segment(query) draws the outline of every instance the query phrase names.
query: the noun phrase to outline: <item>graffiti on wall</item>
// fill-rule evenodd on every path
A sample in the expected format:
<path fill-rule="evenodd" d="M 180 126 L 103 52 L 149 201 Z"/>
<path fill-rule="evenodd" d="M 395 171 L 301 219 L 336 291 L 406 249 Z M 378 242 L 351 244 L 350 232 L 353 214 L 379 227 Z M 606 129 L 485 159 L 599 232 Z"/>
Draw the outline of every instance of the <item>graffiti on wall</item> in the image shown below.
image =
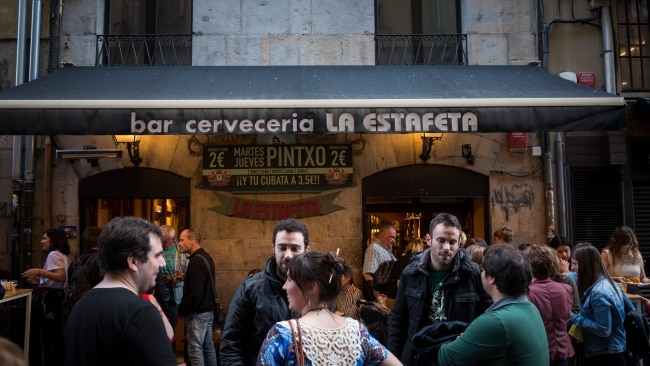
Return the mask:
<path fill-rule="evenodd" d="M 499 205 L 505 216 L 505 220 L 508 221 L 510 216 L 511 211 L 515 213 L 518 213 L 520 209 L 526 207 L 530 209 L 532 206 L 534 199 L 534 192 L 531 186 L 525 183 L 523 184 L 514 184 L 508 187 L 502 185 L 499 189 L 494 189 L 492 197 L 491 196 L 492 205 Z"/>

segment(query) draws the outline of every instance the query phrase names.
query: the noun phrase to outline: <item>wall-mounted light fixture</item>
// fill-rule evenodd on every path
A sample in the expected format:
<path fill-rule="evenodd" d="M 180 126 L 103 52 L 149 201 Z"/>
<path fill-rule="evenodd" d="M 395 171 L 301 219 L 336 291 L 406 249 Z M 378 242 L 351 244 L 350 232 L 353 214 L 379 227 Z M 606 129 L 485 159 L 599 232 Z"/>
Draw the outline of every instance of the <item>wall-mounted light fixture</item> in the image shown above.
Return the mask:
<path fill-rule="evenodd" d="M 442 138 L 443 133 L 434 133 L 430 136 L 426 136 L 426 133 L 421 137 L 422 141 L 422 152 L 419 156 L 421 160 L 425 162 L 430 159 L 432 147 L 434 143 L 434 141 L 439 140 Z"/>
<path fill-rule="evenodd" d="M 130 160 L 133 165 L 137 167 L 142 161 L 139 154 L 139 150 L 140 136 L 138 135 L 114 135 L 114 137 L 116 144 L 124 144 L 126 145 Z"/>
<path fill-rule="evenodd" d="M 472 151 L 471 144 L 463 144 L 462 147 L 462 157 L 466 159 L 468 163 L 468 165 L 474 165 L 475 161 L 475 157 L 472 153 Z"/>
<path fill-rule="evenodd" d="M 87 159 L 91 166 L 97 166 L 98 164 L 97 159 L 104 158 L 120 158 L 122 155 L 122 150 L 118 149 L 96 149 L 96 147 L 91 145 L 85 145 L 82 150 L 74 150 L 56 149 L 56 159 L 66 159 L 70 160 Z"/>

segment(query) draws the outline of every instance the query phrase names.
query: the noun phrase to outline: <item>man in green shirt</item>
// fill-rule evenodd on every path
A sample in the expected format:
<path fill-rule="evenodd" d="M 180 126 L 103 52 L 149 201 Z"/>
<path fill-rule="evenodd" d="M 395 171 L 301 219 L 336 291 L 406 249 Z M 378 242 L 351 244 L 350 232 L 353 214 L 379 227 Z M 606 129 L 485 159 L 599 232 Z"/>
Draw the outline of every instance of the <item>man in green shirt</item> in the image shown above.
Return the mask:
<path fill-rule="evenodd" d="M 187 253 L 180 253 L 175 238 L 176 230 L 171 226 L 163 224 L 160 228 L 162 232 L 162 240 L 163 252 L 165 260 L 165 267 L 161 267 L 161 271 L 163 275 L 168 294 L 164 301 L 160 301 L 161 308 L 167 317 L 174 330 L 178 322 L 178 305 L 182 297 L 183 289 L 183 276 L 187 266 L 188 257 Z M 175 340 L 172 344 L 172 348 L 175 349 Z"/>
<path fill-rule="evenodd" d="M 532 275 L 529 263 L 521 251 L 509 245 L 492 245 L 485 250 L 483 269 L 481 277 L 485 291 L 490 295 L 494 303 L 482 315 L 475 319 L 457 339 L 440 347 L 438 354 L 438 365 L 510 365 L 549 366 L 548 344 L 544 325 L 538 310 L 527 298 L 527 289 L 532 279 Z"/>

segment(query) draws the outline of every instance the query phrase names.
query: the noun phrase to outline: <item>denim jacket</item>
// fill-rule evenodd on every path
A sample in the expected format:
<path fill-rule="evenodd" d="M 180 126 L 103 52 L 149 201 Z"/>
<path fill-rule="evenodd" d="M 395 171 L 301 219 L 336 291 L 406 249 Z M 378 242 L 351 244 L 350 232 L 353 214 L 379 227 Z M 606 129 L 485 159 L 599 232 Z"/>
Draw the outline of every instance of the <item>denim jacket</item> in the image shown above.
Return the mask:
<path fill-rule="evenodd" d="M 580 313 L 571 315 L 571 321 L 582 330 L 585 348 L 585 357 L 589 358 L 601 354 L 614 354 L 624 352 L 626 347 L 626 336 L 624 326 L 624 321 L 626 312 L 635 308 L 631 302 L 618 286 L 612 286 L 605 276 L 601 276 L 590 288 L 585 291 L 583 303 Z"/>

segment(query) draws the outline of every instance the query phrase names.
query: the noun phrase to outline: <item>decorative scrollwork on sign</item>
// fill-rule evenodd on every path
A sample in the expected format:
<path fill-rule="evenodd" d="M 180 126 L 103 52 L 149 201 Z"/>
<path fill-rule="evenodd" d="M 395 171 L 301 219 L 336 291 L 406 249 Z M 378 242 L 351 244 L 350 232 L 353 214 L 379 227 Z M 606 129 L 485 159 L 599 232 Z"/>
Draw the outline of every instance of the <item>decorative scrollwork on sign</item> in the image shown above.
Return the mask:
<path fill-rule="evenodd" d="M 188 139 L 188 141 L 187 145 L 189 152 L 190 156 L 195 157 L 201 156 L 203 152 L 203 148 L 204 144 L 199 141 L 196 137 L 197 136 L 193 136 Z"/>
<path fill-rule="evenodd" d="M 366 142 L 367 142 L 362 134 L 359 134 L 357 138 L 351 140 L 347 137 L 351 135 L 345 135 L 346 141 L 353 143 L 351 144 L 356 144 L 361 145 L 361 147 L 357 149 L 353 149 L 353 155 L 356 156 L 361 156 L 363 151 L 365 147 Z"/>

